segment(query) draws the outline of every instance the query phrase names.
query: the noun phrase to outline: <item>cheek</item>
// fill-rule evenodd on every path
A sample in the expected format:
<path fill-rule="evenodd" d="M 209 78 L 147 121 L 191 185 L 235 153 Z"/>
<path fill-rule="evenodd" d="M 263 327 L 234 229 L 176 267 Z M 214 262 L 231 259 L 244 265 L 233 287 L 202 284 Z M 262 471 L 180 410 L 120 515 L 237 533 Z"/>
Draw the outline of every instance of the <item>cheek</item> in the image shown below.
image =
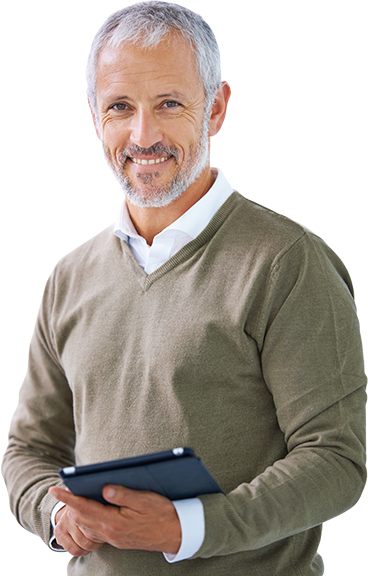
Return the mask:
<path fill-rule="evenodd" d="M 187 133 L 180 133 L 178 138 L 178 133 L 176 133 L 176 138 L 173 139 L 173 142 L 179 152 L 178 161 L 179 163 L 183 163 L 185 164 L 192 153 L 197 147 L 199 140 L 199 136 L 193 132 L 187 130 Z"/>
<path fill-rule="evenodd" d="M 200 137 L 196 135 L 197 136 L 190 139 L 189 139 L 184 143 L 180 147 L 182 161 L 185 165 L 191 158 L 192 161 L 194 154 L 195 156 L 197 152 L 199 147 L 200 141 Z"/>
<path fill-rule="evenodd" d="M 127 138 L 125 131 L 122 126 L 117 123 L 110 120 L 106 120 L 108 121 L 101 122 L 102 136 L 103 141 L 106 147 L 107 147 L 111 150 L 120 150 L 125 147 Z"/>

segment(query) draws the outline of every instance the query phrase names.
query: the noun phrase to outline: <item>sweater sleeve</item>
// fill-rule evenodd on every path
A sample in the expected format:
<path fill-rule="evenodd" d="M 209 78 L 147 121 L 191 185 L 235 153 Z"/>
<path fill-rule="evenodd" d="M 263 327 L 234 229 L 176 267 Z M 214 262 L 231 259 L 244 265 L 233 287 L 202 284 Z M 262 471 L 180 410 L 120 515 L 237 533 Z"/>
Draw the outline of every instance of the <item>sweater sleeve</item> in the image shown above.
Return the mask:
<path fill-rule="evenodd" d="M 277 418 L 287 449 L 286 457 L 273 463 L 251 482 L 242 484 L 227 495 L 207 495 L 201 497 L 205 514 L 205 538 L 201 548 L 194 557 L 208 557 L 258 549 L 312 528 L 342 513 L 354 505 L 360 497 L 366 479 L 365 460 L 365 378 L 359 329 L 349 276 L 338 257 L 319 239 L 308 233 L 274 261 L 270 271 L 268 287 L 258 318 L 257 331 L 252 335 L 258 344 L 264 380 L 273 397 Z"/>
<path fill-rule="evenodd" d="M 74 433 L 72 399 L 71 391 L 54 348 L 52 330 L 50 326 L 52 315 L 53 293 L 53 277 L 47 284 L 30 347 L 28 371 L 20 393 L 19 403 L 11 423 L 8 447 L 4 457 L 2 470 L 9 494 L 11 508 L 19 523 L 28 530 L 39 535 L 47 545 L 50 537 L 50 516 L 56 500 L 46 493 L 51 485 L 62 485 L 58 476 L 58 468 L 73 464 L 74 455 Z"/>

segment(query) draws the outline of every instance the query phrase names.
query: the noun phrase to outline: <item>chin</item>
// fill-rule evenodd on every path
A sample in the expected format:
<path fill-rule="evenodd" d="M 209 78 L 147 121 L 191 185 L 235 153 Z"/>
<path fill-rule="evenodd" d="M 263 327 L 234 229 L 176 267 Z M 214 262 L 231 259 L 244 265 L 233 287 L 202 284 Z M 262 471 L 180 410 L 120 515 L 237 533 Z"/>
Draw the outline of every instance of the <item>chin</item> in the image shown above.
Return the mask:
<path fill-rule="evenodd" d="M 156 208 L 168 206 L 171 203 L 184 193 L 185 189 L 171 190 L 162 190 L 161 188 L 157 188 L 149 192 L 129 187 L 123 184 L 123 190 L 128 200 L 136 206 L 141 207 Z"/>

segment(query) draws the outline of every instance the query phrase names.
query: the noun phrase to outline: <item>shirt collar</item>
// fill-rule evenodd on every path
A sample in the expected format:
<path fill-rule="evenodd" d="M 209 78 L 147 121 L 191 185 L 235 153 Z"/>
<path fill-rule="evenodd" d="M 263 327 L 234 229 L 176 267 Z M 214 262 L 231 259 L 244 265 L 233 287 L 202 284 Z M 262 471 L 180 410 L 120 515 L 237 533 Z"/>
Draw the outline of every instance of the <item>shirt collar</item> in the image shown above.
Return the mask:
<path fill-rule="evenodd" d="M 171 230 L 179 231 L 189 236 L 193 239 L 199 235 L 222 205 L 233 192 L 233 190 L 221 171 L 216 169 L 211 170 L 216 179 L 209 191 L 197 202 L 173 223 L 156 235 L 160 236 Z M 130 238 L 140 238 L 132 222 L 125 199 L 124 199 L 115 225 L 114 234 L 126 242 Z"/>

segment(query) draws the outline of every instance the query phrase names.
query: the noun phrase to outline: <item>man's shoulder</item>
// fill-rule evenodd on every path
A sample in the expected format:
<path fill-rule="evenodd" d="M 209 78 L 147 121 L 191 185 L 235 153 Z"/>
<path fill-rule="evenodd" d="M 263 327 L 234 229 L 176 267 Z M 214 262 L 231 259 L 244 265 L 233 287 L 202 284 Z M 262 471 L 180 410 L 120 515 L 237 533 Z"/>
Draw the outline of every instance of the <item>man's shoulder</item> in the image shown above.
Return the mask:
<path fill-rule="evenodd" d="M 307 261 L 311 264 L 318 266 L 323 262 L 326 267 L 331 265 L 350 287 L 351 283 L 350 277 L 343 263 L 335 252 L 326 244 L 324 240 L 304 226 L 287 217 L 243 197 L 238 193 L 234 193 L 237 208 L 233 212 L 233 218 L 228 227 L 230 240 L 229 249 L 238 256 L 238 261 L 245 261 L 247 266 L 251 262 L 274 269 L 282 263 L 297 267 L 304 266 Z"/>
<path fill-rule="evenodd" d="M 272 252 L 283 250 L 292 245 L 305 235 L 307 230 L 302 224 L 298 223 L 287 217 L 244 197 L 238 192 L 234 192 L 234 199 L 236 206 L 235 210 L 233 211 L 231 227 L 234 231 L 234 235 L 242 241 L 246 241 L 247 245 L 268 246 Z"/>
<path fill-rule="evenodd" d="M 73 270 L 82 272 L 89 268 L 94 266 L 98 263 L 106 262 L 111 259 L 115 253 L 119 244 L 119 240 L 114 234 L 113 225 L 111 225 L 70 252 L 60 259 L 56 266 L 56 270 L 60 272 L 69 272 Z"/>

